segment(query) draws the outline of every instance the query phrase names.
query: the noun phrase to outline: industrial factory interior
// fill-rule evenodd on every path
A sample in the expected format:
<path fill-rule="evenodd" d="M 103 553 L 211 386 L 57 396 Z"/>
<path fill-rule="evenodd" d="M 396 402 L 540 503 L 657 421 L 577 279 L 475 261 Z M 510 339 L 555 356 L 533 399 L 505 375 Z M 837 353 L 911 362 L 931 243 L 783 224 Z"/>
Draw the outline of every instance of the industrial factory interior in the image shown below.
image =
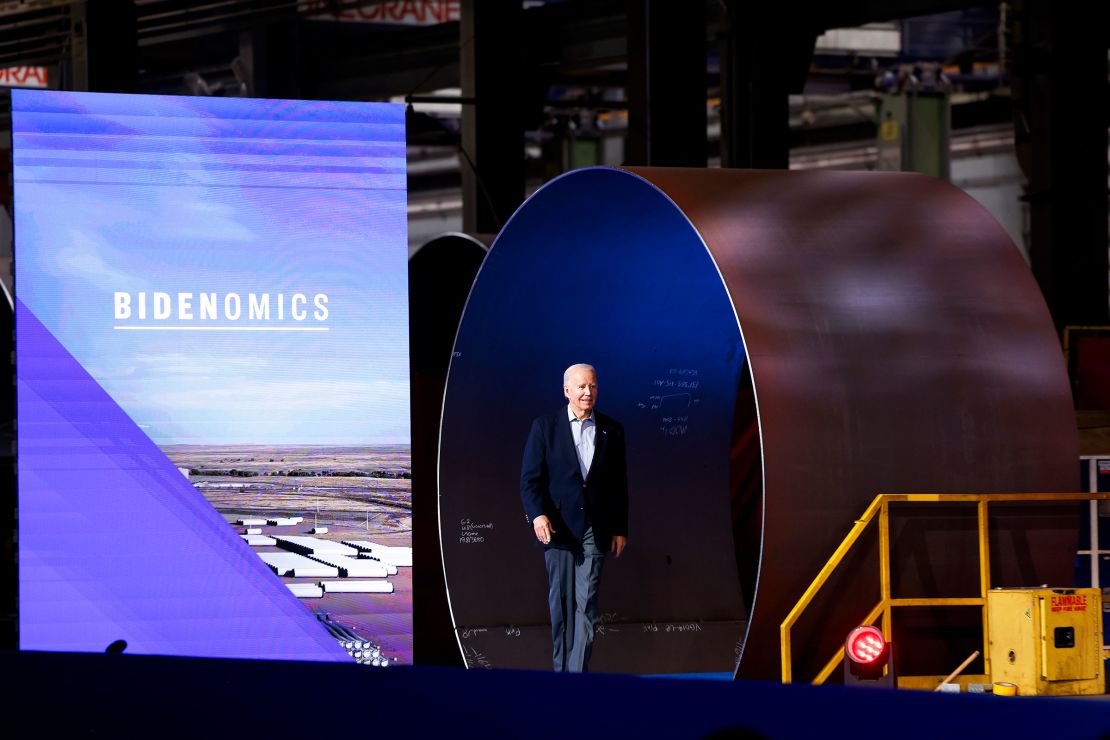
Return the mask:
<path fill-rule="evenodd" d="M 1110 452 L 1110 29 L 1096 3 L 944 0 L 0 0 L 0 339 L 5 370 L 0 397 L 0 647 L 9 727 L 23 734 L 180 737 L 340 732 L 507 737 L 961 737 L 1015 733 L 1095 739 L 1109 736 Z"/>

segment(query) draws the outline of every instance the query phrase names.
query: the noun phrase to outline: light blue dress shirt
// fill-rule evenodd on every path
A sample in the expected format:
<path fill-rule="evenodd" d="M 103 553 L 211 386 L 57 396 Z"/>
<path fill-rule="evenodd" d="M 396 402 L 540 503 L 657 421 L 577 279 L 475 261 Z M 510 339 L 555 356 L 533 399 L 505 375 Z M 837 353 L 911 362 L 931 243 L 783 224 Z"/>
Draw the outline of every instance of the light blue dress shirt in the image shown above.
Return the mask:
<path fill-rule="evenodd" d="M 567 410 L 581 473 L 584 480 L 587 476 L 594 456 L 595 448 L 596 426 L 592 413 L 583 420 L 577 419 L 573 410 L 568 403 Z"/>

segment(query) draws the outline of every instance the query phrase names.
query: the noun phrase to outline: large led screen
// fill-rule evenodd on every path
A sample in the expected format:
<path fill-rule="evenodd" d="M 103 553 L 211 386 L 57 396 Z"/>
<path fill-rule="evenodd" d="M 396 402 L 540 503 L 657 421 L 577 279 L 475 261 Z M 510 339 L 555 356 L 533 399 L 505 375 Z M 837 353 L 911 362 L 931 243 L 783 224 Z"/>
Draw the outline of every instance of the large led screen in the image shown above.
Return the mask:
<path fill-rule="evenodd" d="M 102 651 L 111 646 L 135 653 L 399 663 L 412 662 L 411 527 L 405 142 L 403 107 L 395 105 L 12 91 L 17 329 L 20 646 L 32 650 Z"/>

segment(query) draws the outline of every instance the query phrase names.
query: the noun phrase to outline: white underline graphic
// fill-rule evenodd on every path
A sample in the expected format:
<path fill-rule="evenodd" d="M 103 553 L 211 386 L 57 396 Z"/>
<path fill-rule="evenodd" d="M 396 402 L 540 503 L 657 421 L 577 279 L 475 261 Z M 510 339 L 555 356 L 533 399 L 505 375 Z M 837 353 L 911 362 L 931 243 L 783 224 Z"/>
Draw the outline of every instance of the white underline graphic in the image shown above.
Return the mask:
<path fill-rule="evenodd" d="M 117 325 L 112 328 L 118 330 L 149 331 L 329 331 L 331 327 L 307 327 L 285 326 L 149 326 L 127 325 Z"/>

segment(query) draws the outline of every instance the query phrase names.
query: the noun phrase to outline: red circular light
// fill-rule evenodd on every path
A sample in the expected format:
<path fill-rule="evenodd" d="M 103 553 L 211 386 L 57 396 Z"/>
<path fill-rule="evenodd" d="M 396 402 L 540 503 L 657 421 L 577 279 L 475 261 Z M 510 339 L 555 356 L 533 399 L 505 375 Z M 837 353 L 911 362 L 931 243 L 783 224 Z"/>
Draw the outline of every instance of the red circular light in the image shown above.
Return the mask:
<path fill-rule="evenodd" d="M 849 634 L 845 642 L 845 653 L 854 663 L 869 664 L 877 662 L 885 658 L 887 644 L 881 631 L 873 626 L 863 626 L 855 629 Z"/>

